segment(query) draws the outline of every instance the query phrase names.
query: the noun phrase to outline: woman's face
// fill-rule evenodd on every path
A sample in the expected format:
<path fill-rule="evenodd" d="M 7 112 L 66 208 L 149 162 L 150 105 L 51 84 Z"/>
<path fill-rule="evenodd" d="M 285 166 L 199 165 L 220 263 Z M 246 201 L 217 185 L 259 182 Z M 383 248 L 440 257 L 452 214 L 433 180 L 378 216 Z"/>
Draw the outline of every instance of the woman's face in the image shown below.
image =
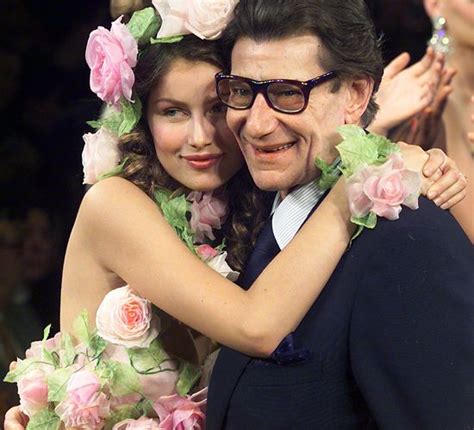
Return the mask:
<path fill-rule="evenodd" d="M 170 68 L 150 94 L 147 115 L 148 122 L 159 161 L 170 176 L 191 190 L 204 191 L 214 190 L 227 182 L 242 167 L 243 159 L 238 146 L 226 123 L 225 116 L 225 108 L 218 99 L 215 90 L 214 75 L 220 70 L 214 66 L 204 62 L 192 62 L 182 59 L 173 60 Z"/>
<path fill-rule="evenodd" d="M 458 44 L 474 48 L 474 0 L 441 0 L 439 5 L 440 11 L 440 15 L 446 18 L 448 35 Z"/>

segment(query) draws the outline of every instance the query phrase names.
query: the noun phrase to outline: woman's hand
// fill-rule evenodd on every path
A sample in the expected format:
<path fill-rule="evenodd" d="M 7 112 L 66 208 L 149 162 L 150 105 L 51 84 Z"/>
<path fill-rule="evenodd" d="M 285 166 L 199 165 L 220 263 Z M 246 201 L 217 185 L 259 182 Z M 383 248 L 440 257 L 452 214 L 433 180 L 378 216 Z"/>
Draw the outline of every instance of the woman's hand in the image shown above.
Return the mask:
<path fill-rule="evenodd" d="M 465 176 L 458 168 L 455 162 L 439 149 L 434 149 L 424 152 L 420 147 L 399 142 L 405 162 L 408 168 L 418 171 L 423 173 L 424 178 L 422 184 L 421 193 L 434 202 L 443 209 L 448 209 L 460 201 L 465 197 L 466 193 L 467 180 Z"/>
<path fill-rule="evenodd" d="M 418 62 L 407 68 L 410 58 L 409 54 L 405 52 L 397 57 L 385 68 L 383 78 L 376 96 L 376 100 L 379 105 L 379 110 L 373 123 L 369 127 L 369 131 L 386 136 L 389 130 L 422 111 L 430 105 L 435 98 L 443 76 L 444 58 L 441 54 L 436 54 L 430 46 L 424 57 Z"/>
<path fill-rule="evenodd" d="M 24 430 L 28 423 L 28 417 L 21 412 L 19 406 L 14 407 L 9 409 L 5 415 L 4 428 L 6 430 Z"/>

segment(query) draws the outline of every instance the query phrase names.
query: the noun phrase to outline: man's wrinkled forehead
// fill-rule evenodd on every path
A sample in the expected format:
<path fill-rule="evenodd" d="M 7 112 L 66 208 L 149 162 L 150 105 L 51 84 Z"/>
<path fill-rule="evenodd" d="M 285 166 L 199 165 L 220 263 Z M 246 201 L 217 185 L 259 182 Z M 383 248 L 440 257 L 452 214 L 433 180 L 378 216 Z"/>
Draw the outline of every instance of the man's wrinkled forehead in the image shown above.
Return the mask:
<path fill-rule="evenodd" d="M 272 39 L 258 40 L 248 37 L 241 37 L 237 39 L 232 48 L 230 69 L 233 74 L 244 76 L 259 80 L 281 78 L 304 80 L 311 78 L 302 76 L 299 74 L 301 67 L 308 68 L 313 68 L 315 73 L 324 71 L 323 61 L 324 55 L 322 41 L 316 36 L 309 33 L 305 33 L 300 35 L 294 35 Z M 251 71 L 259 76 L 249 76 L 245 75 L 248 70 L 253 70 Z M 281 70 L 286 71 L 286 76 L 276 75 Z"/>

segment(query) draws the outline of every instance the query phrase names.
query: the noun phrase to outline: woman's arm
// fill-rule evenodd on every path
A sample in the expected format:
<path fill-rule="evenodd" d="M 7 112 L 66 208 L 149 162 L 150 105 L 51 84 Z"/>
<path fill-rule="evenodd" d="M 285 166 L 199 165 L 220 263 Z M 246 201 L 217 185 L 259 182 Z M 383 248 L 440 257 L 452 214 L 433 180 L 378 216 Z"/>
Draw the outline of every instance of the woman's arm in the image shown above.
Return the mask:
<path fill-rule="evenodd" d="M 281 252 L 247 292 L 243 290 L 206 266 L 184 246 L 158 210 L 154 202 L 130 182 L 119 178 L 110 178 L 95 185 L 87 194 L 80 209 L 71 237 L 65 264 L 62 297 L 62 327 L 67 327 L 77 312 L 85 282 L 78 272 L 81 268 L 72 260 L 78 248 L 86 247 L 90 258 L 90 268 L 111 288 L 110 279 L 116 274 L 140 294 L 171 315 L 219 342 L 246 353 L 261 356 L 269 355 L 286 335 L 297 326 L 326 283 L 348 245 L 352 231 L 343 184 L 339 184 L 328 196 L 290 245 Z M 87 265 L 81 270 L 89 270 Z"/>
<path fill-rule="evenodd" d="M 84 304 L 93 316 L 101 299 L 110 289 L 128 283 L 139 293 L 173 316 L 221 343 L 252 355 L 269 355 L 284 337 L 297 326 L 328 280 L 346 248 L 353 230 L 350 223 L 346 197 L 341 183 L 334 188 L 289 246 L 274 259 L 249 291 L 244 291 L 209 268 L 189 252 L 164 219 L 153 201 L 128 181 L 118 178 L 110 178 L 94 186 L 85 197 L 68 245 L 63 280 L 62 303 L 62 328 L 65 330 Z M 419 170 L 426 157 L 419 148 L 403 149 L 407 163 Z M 440 160 L 431 163 L 432 168 L 439 164 Z"/>

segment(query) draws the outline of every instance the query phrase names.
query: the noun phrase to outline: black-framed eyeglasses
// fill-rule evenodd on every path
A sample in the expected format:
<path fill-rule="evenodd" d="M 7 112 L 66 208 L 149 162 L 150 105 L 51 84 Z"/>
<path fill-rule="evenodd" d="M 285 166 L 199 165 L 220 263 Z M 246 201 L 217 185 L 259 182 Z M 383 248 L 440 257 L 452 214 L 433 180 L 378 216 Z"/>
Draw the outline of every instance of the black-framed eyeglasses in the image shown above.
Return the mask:
<path fill-rule="evenodd" d="M 231 75 L 220 72 L 215 75 L 217 95 L 224 104 L 232 109 L 243 110 L 250 108 L 254 102 L 257 94 L 262 93 L 266 101 L 270 107 L 279 112 L 289 114 L 296 114 L 305 110 L 307 106 L 310 92 L 315 87 L 336 77 L 336 72 L 330 71 L 307 81 L 302 81 L 286 79 L 277 79 L 258 81 L 235 75 Z"/>

